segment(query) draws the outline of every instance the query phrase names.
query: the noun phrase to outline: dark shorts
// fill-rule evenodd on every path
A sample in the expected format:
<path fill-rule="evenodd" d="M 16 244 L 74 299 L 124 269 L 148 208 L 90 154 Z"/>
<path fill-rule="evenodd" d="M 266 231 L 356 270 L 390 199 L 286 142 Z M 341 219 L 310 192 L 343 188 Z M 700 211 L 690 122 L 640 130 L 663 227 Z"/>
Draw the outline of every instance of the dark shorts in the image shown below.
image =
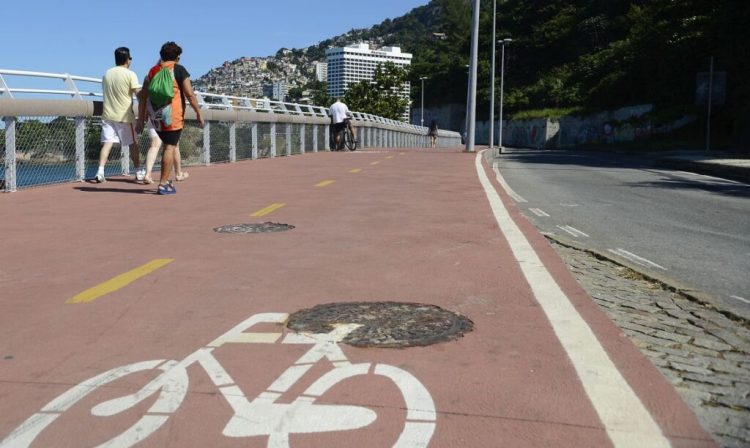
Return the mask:
<path fill-rule="evenodd" d="M 173 145 L 175 146 L 179 144 L 180 137 L 181 135 L 182 129 L 171 131 L 157 131 L 157 134 L 162 141 L 166 145 Z"/>
<path fill-rule="evenodd" d="M 335 123 L 333 126 L 333 131 L 337 133 L 345 130 L 347 126 L 347 124 L 345 121 L 340 123 Z"/>

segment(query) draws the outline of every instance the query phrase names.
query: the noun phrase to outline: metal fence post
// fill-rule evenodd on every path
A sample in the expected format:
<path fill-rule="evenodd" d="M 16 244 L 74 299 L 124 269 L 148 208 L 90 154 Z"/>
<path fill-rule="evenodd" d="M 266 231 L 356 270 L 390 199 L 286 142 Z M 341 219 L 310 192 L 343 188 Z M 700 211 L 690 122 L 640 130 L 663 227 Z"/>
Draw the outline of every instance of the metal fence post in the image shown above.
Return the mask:
<path fill-rule="evenodd" d="M 5 162 L 4 175 L 5 173 L 4 188 L 4 192 L 15 192 L 17 188 L 16 173 L 16 117 L 5 117 Z"/>
<path fill-rule="evenodd" d="M 313 131 L 313 152 L 318 152 L 318 130 L 319 126 L 317 125 L 312 125 Z"/>
<path fill-rule="evenodd" d="M 252 146 L 251 159 L 254 160 L 258 159 L 258 125 L 256 121 L 251 124 L 251 132 L 252 136 L 251 138 L 252 142 Z"/>
<path fill-rule="evenodd" d="M 76 181 L 83 181 L 85 176 L 85 117 L 75 117 L 75 145 L 76 151 L 75 155 L 76 173 Z"/>
<path fill-rule="evenodd" d="M 270 157 L 276 157 L 276 124 L 277 123 L 273 122 L 270 127 L 270 141 L 271 145 L 270 152 Z"/>
<path fill-rule="evenodd" d="M 231 122 L 229 129 L 229 142 L 230 146 L 229 151 L 229 162 L 236 162 L 236 122 Z"/>
<path fill-rule="evenodd" d="M 130 152 L 130 147 L 127 145 L 121 145 L 121 156 L 120 158 L 122 175 L 128 175 L 130 171 L 130 160 L 129 156 Z"/>
<path fill-rule="evenodd" d="M 285 155 L 287 156 L 291 156 L 292 154 L 292 125 L 291 123 L 287 123 L 285 129 Z"/>
<path fill-rule="evenodd" d="M 306 151 L 305 144 L 305 133 L 306 129 L 305 124 L 300 124 L 300 151 L 303 155 Z"/>
<path fill-rule="evenodd" d="M 324 137 L 325 149 L 326 151 L 330 151 L 330 125 L 326 124 L 324 128 Z"/>
<path fill-rule="evenodd" d="M 210 165 L 211 158 L 210 157 L 210 122 L 206 121 L 203 130 L 203 146 L 201 156 L 201 162 L 206 166 Z"/>

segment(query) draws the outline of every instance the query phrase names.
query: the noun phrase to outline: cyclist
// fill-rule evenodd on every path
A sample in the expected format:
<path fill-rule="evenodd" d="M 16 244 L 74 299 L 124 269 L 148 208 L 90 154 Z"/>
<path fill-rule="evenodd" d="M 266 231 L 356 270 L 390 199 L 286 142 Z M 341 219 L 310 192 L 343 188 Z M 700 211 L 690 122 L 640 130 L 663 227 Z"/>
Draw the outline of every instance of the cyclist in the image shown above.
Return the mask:
<path fill-rule="evenodd" d="M 342 102 L 340 98 L 337 98 L 335 102 L 330 106 L 329 111 L 331 118 L 333 128 L 333 132 L 335 136 L 335 150 L 341 149 L 343 145 L 342 138 L 342 132 L 349 128 L 353 131 L 350 118 L 352 115 L 347 106 Z"/>

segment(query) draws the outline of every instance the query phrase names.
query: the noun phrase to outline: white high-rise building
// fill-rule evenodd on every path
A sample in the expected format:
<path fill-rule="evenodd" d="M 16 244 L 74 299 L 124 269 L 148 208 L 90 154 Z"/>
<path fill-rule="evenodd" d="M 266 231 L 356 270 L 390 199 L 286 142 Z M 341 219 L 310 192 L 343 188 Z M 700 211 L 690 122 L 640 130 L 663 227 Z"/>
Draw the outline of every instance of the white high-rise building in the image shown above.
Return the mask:
<path fill-rule="evenodd" d="M 385 62 L 391 62 L 400 67 L 406 68 L 411 65 L 412 53 L 402 53 L 400 47 L 386 47 L 376 50 L 371 50 L 368 43 L 359 43 L 344 47 L 330 48 L 326 50 L 328 95 L 335 98 L 343 96 L 350 85 L 355 84 L 363 80 L 369 80 L 373 79 L 376 67 Z M 410 95 L 410 85 L 408 81 L 403 84 L 400 95 L 408 100 Z M 402 117 L 403 121 L 408 121 L 409 106 L 407 106 Z"/>
<path fill-rule="evenodd" d="M 327 63 L 325 62 L 316 62 L 315 65 L 316 75 L 316 79 L 321 82 L 326 82 L 327 80 Z"/>

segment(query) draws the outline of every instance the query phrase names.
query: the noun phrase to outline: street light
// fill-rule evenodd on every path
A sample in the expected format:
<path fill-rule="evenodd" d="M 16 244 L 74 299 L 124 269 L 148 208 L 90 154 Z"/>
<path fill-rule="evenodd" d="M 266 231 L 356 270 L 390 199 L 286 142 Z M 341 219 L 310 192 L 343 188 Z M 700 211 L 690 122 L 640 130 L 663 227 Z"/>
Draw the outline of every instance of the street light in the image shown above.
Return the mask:
<path fill-rule="evenodd" d="M 467 152 L 475 152 L 476 102 L 477 78 L 478 46 L 478 42 L 480 10 L 480 0 L 474 0 L 473 5 L 471 42 L 470 65 L 470 70 L 468 86 L 468 96 L 467 100 L 468 112 L 466 122 L 467 136 L 465 150 Z"/>
<path fill-rule="evenodd" d="M 424 124 L 424 81 L 430 78 L 426 77 L 421 77 L 419 78 L 422 82 L 421 95 L 421 125 L 423 128 Z"/>
<path fill-rule="evenodd" d="M 511 43 L 513 39 L 507 38 L 500 40 L 497 42 L 501 44 L 501 76 L 500 97 L 499 120 L 499 153 L 502 153 L 503 145 L 502 137 L 503 135 L 503 104 L 504 82 L 504 59 L 505 45 Z"/>
<path fill-rule="evenodd" d="M 496 41 L 496 0 L 493 0 L 492 39 L 491 77 L 491 90 L 490 95 L 491 99 L 490 103 L 489 138 L 489 146 L 491 150 L 494 150 L 494 105 L 495 73 L 495 57 L 496 49 L 495 45 Z"/>

